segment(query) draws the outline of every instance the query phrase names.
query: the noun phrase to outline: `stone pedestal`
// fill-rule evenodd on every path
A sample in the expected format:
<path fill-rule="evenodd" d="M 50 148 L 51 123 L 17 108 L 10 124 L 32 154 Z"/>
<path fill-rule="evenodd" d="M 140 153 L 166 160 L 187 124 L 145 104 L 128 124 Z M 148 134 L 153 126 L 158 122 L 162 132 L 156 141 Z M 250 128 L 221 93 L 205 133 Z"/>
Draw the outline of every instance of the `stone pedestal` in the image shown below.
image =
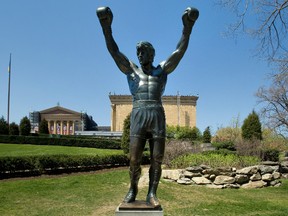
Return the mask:
<path fill-rule="evenodd" d="M 163 210 L 161 206 L 156 208 L 148 204 L 144 201 L 140 201 L 136 200 L 135 202 L 131 203 L 121 203 L 117 208 L 115 214 L 115 216 L 163 216 Z"/>

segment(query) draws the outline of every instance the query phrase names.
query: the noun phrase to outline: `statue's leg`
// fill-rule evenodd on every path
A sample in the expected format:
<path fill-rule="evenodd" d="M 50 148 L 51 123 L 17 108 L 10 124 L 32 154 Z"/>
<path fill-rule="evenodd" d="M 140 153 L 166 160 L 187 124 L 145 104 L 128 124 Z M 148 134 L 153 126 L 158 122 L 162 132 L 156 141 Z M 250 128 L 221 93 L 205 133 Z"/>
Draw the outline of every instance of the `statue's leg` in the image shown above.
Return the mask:
<path fill-rule="evenodd" d="M 151 165 L 149 171 L 149 187 L 147 196 L 146 201 L 148 203 L 155 207 L 161 206 L 156 194 L 159 182 L 161 177 L 162 169 L 161 167 L 164 155 L 165 147 L 165 138 L 154 138 L 150 140 L 149 139 L 151 158 Z"/>
<path fill-rule="evenodd" d="M 143 151 L 145 146 L 146 140 L 142 138 L 134 136 L 131 136 L 130 139 L 130 166 L 129 170 L 130 180 L 130 187 L 128 192 L 126 196 L 125 197 L 123 202 L 127 203 L 134 202 L 136 198 L 138 191 L 138 184 L 141 173 L 141 164 Z"/>

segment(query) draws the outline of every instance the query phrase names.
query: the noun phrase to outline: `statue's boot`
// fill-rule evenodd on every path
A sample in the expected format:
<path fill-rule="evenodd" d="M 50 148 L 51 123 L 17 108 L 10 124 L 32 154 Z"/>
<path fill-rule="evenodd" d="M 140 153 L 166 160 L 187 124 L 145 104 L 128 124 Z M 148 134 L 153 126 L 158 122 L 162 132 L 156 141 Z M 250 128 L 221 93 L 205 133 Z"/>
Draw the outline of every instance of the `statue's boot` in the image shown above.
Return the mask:
<path fill-rule="evenodd" d="M 160 206 L 160 203 L 156 195 L 157 190 L 161 175 L 161 167 L 160 169 L 156 169 L 154 170 L 150 168 L 149 173 L 150 180 L 149 184 L 148 195 L 147 193 L 146 203 L 150 204 L 151 205 L 155 208 Z"/>
<path fill-rule="evenodd" d="M 132 169 L 131 168 L 129 172 L 130 178 L 130 187 L 128 192 L 125 197 L 123 201 L 125 203 L 130 203 L 135 201 L 138 191 L 138 184 L 141 173 L 141 168 L 138 168 L 136 171 Z"/>

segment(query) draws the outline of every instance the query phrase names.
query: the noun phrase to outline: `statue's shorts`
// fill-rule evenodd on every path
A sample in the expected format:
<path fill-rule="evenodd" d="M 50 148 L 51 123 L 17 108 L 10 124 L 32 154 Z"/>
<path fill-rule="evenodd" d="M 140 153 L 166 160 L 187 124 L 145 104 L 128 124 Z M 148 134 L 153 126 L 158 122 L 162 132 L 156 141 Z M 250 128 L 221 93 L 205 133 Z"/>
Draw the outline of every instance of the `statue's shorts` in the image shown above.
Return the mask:
<path fill-rule="evenodd" d="M 130 136 L 135 136 L 143 139 L 160 138 L 165 138 L 166 132 L 166 124 L 164 108 L 160 105 L 159 104 L 157 105 L 147 106 L 141 107 L 143 106 L 134 106 L 131 115 L 130 123 L 131 121 L 130 130 Z"/>

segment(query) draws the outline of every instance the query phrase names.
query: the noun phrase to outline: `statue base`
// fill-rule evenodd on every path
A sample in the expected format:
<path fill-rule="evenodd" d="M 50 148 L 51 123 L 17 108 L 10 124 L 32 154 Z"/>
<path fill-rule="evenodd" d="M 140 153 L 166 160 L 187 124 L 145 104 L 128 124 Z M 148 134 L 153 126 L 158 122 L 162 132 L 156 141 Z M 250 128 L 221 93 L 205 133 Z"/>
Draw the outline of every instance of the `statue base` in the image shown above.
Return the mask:
<path fill-rule="evenodd" d="M 161 206 L 157 207 L 156 208 L 146 203 L 146 201 L 140 201 L 136 200 L 135 202 L 129 203 L 121 203 L 117 208 L 115 214 L 115 216 L 133 216 L 131 215 L 140 216 L 163 216 L 163 210 Z"/>

